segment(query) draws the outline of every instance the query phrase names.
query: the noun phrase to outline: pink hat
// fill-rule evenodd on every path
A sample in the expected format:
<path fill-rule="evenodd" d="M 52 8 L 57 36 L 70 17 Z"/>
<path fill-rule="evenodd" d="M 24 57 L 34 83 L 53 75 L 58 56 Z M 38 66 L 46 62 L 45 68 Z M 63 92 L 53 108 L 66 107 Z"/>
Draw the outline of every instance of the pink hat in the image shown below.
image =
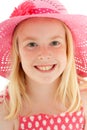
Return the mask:
<path fill-rule="evenodd" d="M 75 49 L 74 53 L 75 57 L 76 66 L 77 72 L 80 76 L 87 77 L 87 16 L 79 15 L 68 14 L 66 10 L 62 4 L 56 0 L 29 0 L 25 1 L 14 10 L 10 18 L 7 20 L 1 23 L 0 24 L 0 75 L 6 77 L 6 75 L 10 70 L 10 63 L 13 62 L 9 60 L 10 50 L 12 43 L 12 36 L 14 29 L 18 23 L 19 23 L 23 20 L 32 17 L 42 17 L 55 18 L 60 20 L 64 22 L 68 27 L 71 31 L 73 36 Z"/>

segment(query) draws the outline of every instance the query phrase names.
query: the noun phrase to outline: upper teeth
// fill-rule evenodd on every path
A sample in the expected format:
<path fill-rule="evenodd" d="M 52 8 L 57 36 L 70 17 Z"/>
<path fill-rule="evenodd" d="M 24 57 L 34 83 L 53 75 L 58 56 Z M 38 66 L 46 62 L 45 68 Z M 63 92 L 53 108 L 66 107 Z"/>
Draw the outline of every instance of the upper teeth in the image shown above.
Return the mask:
<path fill-rule="evenodd" d="M 46 71 L 44 70 L 49 70 L 53 67 L 51 66 L 37 66 L 38 69 L 41 70 Z"/>

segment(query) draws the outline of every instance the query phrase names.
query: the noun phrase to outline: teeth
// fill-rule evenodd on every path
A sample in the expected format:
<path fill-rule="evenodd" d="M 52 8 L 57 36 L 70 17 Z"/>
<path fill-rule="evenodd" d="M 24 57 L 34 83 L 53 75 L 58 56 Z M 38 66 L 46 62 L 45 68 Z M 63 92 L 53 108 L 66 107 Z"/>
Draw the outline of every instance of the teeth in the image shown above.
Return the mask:
<path fill-rule="evenodd" d="M 45 71 L 52 69 L 53 66 L 38 66 L 37 68 L 40 70 Z"/>

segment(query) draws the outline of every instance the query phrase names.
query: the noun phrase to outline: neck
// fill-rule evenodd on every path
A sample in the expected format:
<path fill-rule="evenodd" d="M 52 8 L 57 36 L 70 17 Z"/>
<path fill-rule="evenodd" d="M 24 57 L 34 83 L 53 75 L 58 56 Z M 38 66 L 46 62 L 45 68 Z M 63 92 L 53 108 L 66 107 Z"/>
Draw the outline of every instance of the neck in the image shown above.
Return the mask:
<path fill-rule="evenodd" d="M 46 102 L 44 103 L 51 101 L 52 102 L 54 100 L 56 91 L 58 87 L 58 81 L 56 81 L 50 84 L 43 84 L 35 82 L 29 81 L 29 84 L 27 86 L 27 90 L 28 94 L 32 101 L 33 100 L 35 102 Z"/>
<path fill-rule="evenodd" d="M 61 103 L 59 99 L 56 101 L 55 98 L 55 94 L 57 90 L 59 82 L 58 80 L 50 84 L 44 84 L 33 82 L 28 79 L 27 82 L 28 80 L 27 87 L 27 92 L 29 96 L 31 104 L 31 111 L 29 113 L 29 108 L 30 106 L 28 106 L 29 104 L 23 106 L 27 106 L 25 107 L 26 111 L 21 112 L 24 114 L 28 113 L 31 115 L 37 114 L 40 113 L 56 114 L 57 114 L 64 111 L 65 109 L 63 105 Z"/>

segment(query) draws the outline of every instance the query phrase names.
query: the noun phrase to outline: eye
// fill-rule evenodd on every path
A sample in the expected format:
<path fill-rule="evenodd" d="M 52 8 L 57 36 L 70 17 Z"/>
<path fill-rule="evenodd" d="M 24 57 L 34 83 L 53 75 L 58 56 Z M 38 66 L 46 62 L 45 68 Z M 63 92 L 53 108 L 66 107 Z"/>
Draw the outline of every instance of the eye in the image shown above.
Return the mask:
<path fill-rule="evenodd" d="M 30 47 L 34 47 L 38 46 L 37 43 L 33 42 L 31 42 L 26 45 Z"/>
<path fill-rule="evenodd" d="M 59 46 L 61 43 L 58 41 L 52 41 L 50 44 L 50 45 L 55 46 Z"/>

